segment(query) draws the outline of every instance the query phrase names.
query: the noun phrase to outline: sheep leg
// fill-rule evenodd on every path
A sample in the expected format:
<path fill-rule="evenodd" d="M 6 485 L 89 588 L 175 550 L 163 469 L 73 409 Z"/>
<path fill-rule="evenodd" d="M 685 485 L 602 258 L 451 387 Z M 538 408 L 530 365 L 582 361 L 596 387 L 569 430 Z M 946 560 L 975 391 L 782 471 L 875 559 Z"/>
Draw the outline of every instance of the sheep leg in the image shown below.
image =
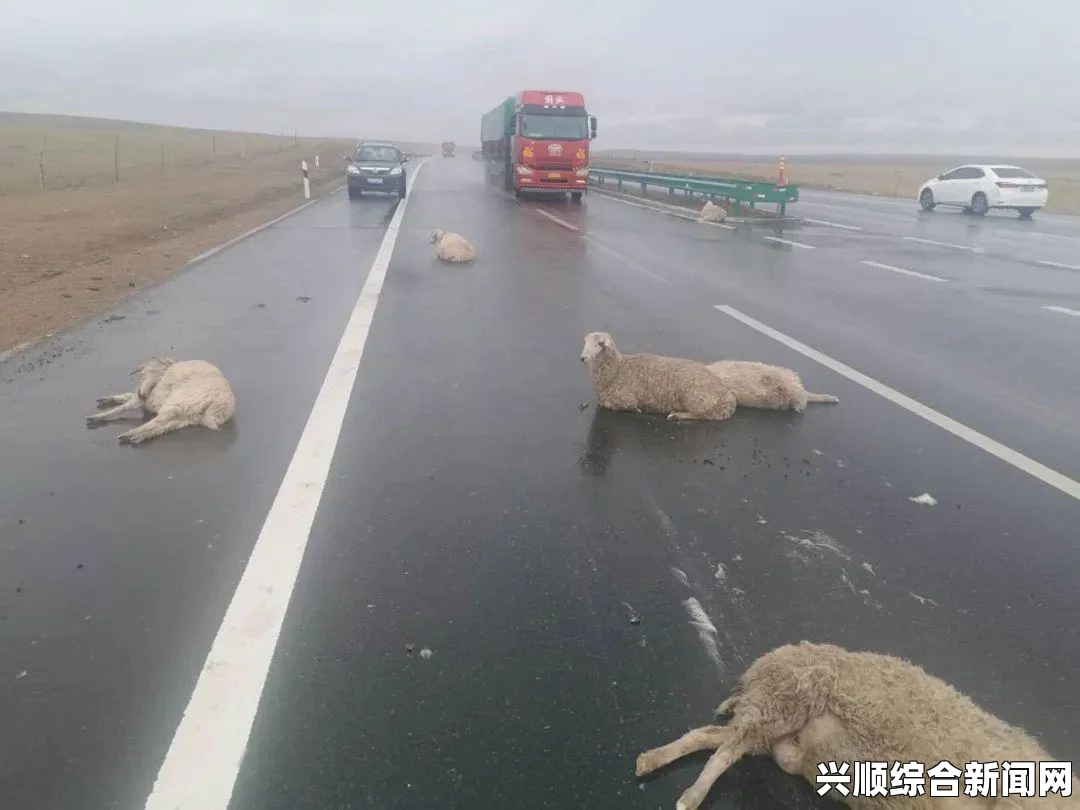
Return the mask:
<path fill-rule="evenodd" d="M 142 412 L 141 402 L 135 394 L 131 394 L 125 400 L 109 410 L 103 411 L 86 417 L 86 424 L 90 426 L 102 424 L 106 422 L 135 417 L 137 411 Z"/>
<path fill-rule="evenodd" d="M 163 412 L 147 422 L 118 436 L 118 440 L 122 443 L 138 444 L 195 424 L 191 420 L 183 418 L 172 412 Z"/>
<path fill-rule="evenodd" d="M 676 804 L 676 810 L 697 810 L 716 780 L 732 765 L 742 757 L 745 752 L 738 747 L 732 739 L 720 746 L 709 759 L 695 783 L 683 793 Z"/>
<path fill-rule="evenodd" d="M 716 749 L 726 741 L 730 735 L 730 730 L 720 725 L 708 725 L 694 729 L 671 743 L 647 751 L 639 755 L 636 762 L 636 775 L 641 777 L 661 768 L 691 753 L 707 749 Z"/>
<path fill-rule="evenodd" d="M 696 420 L 698 417 L 688 412 L 670 412 L 667 417 L 667 421 L 689 421 Z"/>
<path fill-rule="evenodd" d="M 122 393 L 101 397 L 96 400 L 98 408 L 102 408 L 121 405 L 129 401 L 130 398 L 136 394 L 132 393 Z"/>

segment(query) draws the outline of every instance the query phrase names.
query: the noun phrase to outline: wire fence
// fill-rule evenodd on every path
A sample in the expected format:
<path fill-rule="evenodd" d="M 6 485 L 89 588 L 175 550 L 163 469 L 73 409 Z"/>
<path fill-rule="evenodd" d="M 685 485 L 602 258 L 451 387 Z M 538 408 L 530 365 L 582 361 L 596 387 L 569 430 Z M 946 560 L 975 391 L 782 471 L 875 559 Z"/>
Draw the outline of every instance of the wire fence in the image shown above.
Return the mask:
<path fill-rule="evenodd" d="M 268 159 L 283 153 L 309 151 L 314 144 L 327 145 L 327 139 L 302 138 L 295 136 L 161 129 L 152 129 L 145 132 L 124 132 L 80 129 L 76 130 L 0 127 L 0 195 L 24 194 L 49 190 L 105 186 L 213 164 L 237 164 Z"/>

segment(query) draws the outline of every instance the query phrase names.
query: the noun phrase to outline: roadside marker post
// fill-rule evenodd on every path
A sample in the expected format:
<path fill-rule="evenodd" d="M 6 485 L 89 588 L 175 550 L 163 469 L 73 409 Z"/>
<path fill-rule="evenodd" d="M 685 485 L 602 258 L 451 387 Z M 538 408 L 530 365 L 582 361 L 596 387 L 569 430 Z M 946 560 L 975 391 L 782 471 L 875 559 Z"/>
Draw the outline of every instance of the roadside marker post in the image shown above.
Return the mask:
<path fill-rule="evenodd" d="M 302 176 L 303 180 L 304 198 L 309 199 L 311 198 L 308 165 L 306 160 L 302 160 L 301 163 Z"/>

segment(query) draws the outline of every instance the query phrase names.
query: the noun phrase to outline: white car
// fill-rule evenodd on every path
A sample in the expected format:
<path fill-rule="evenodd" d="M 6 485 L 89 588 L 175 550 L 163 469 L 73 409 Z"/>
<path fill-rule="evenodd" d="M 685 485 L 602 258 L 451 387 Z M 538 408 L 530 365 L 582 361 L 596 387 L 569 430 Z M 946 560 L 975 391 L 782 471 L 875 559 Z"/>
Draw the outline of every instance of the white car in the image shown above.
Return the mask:
<path fill-rule="evenodd" d="M 1017 166 L 990 164 L 981 165 L 969 164 L 954 169 L 926 182 L 918 191 L 918 201 L 923 210 L 930 211 L 939 205 L 959 207 L 982 217 L 991 209 L 1016 209 L 1022 217 L 1029 217 L 1036 211 L 1046 206 L 1048 194 L 1046 181 Z"/>

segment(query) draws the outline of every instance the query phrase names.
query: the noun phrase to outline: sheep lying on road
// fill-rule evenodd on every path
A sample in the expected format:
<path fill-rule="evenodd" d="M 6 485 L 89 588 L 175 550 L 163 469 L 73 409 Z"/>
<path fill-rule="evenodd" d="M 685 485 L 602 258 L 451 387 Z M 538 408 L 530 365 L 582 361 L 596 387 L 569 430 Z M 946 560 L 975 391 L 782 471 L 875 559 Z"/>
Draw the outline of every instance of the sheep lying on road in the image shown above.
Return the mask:
<path fill-rule="evenodd" d="M 154 417 L 143 424 L 119 435 L 119 442 L 137 444 L 186 427 L 201 425 L 216 431 L 234 416 L 236 403 L 230 384 L 217 367 L 202 360 L 173 361 L 169 358 L 154 357 L 132 371 L 131 376 L 139 375 L 135 392 L 110 395 L 97 399 L 98 408 L 113 406 L 108 410 L 86 417 L 87 426 L 91 426 L 146 413 Z"/>
<path fill-rule="evenodd" d="M 1006 723 L 977 706 L 968 696 L 909 662 L 889 655 L 849 651 L 834 645 L 803 643 L 781 646 L 761 656 L 741 675 L 733 695 L 723 702 L 715 713 L 732 716 L 729 724 L 703 726 L 666 745 L 640 754 L 636 764 L 636 775 L 643 776 L 695 751 L 714 749 L 696 782 L 677 800 L 677 810 L 696 810 L 720 775 L 744 755 L 771 755 L 784 772 L 801 775 L 818 789 L 819 763 L 848 764 L 849 792 L 854 784 L 855 763 L 886 762 L 890 770 L 895 762 L 922 762 L 927 780 L 951 776 L 933 769 L 943 761 L 964 772 L 968 762 L 997 763 L 1053 762 L 1053 758 L 1024 730 Z M 858 809 L 930 810 L 937 807 L 958 810 L 1021 808 L 1054 810 L 1080 807 L 1080 779 L 1074 778 L 1071 798 L 1053 794 L 1039 798 L 1037 772 L 1034 797 L 1002 796 L 998 789 L 985 796 L 967 796 L 962 784 L 957 798 L 930 797 L 928 786 L 923 796 L 844 796 L 834 789 L 829 793 L 849 807 Z"/>
<path fill-rule="evenodd" d="M 726 213 L 725 209 L 715 204 L 711 201 L 706 201 L 700 213 L 700 221 L 705 222 L 723 222 L 726 218 Z"/>
<path fill-rule="evenodd" d="M 458 234 L 435 229 L 432 233 L 430 241 L 436 245 L 436 255 L 440 260 L 457 263 L 473 261 L 476 257 L 475 249 L 465 238 Z"/>
<path fill-rule="evenodd" d="M 610 334 L 603 332 L 586 333 L 580 360 L 588 366 L 599 407 L 611 410 L 661 414 L 672 420 L 725 420 L 731 417 L 736 407 L 736 399 L 730 388 L 702 363 L 693 360 L 648 354 L 621 355 Z"/>
<path fill-rule="evenodd" d="M 797 372 L 787 368 L 749 361 L 720 361 L 708 365 L 709 370 L 716 374 L 734 391 L 739 407 L 779 410 L 790 410 L 800 413 L 804 412 L 808 403 L 824 403 L 835 404 L 839 402 L 836 396 L 807 392 Z"/>

